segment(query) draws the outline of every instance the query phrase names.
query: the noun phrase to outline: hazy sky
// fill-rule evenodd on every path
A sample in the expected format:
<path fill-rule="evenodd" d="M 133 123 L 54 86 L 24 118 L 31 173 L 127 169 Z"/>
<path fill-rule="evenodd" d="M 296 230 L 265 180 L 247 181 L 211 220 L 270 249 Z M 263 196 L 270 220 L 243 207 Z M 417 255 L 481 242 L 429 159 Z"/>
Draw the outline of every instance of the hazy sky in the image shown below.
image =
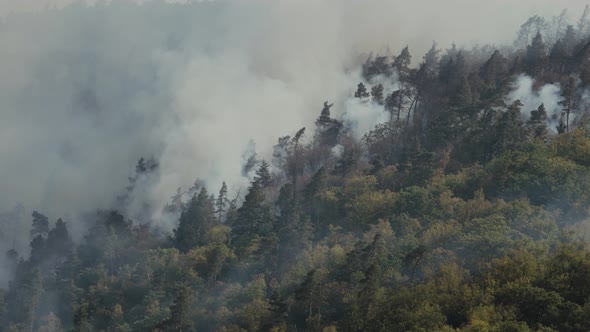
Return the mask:
<path fill-rule="evenodd" d="M 431 38 L 432 27 L 439 32 L 437 40 L 444 44 L 448 42 L 444 36 L 452 36 L 462 42 L 470 42 L 484 40 L 505 40 L 513 37 L 515 30 L 524 18 L 534 13 L 545 15 L 553 15 L 567 7 L 570 17 L 577 19 L 589 1 L 585 0 L 447 0 L 443 1 L 435 0 L 368 0 L 357 1 L 356 8 L 371 11 L 374 19 L 384 18 L 388 16 L 397 21 L 398 26 L 416 28 L 417 32 L 422 28 L 425 33 L 411 34 L 418 38 Z M 15 11 L 28 11 L 49 8 L 59 7 L 76 2 L 82 2 L 91 3 L 117 1 L 129 1 L 142 2 L 151 0 L 0 0 L 0 17 Z M 339 2 L 350 4 L 349 0 L 271 0 L 280 3 L 292 3 L 299 2 L 301 7 L 314 3 L 327 3 L 334 4 Z M 384 10 L 375 12 L 369 9 L 375 6 L 385 6 Z M 236 0 L 232 2 L 245 3 L 262 1 Z M 169 2 L 191 2 L 191 0 L 165 0 Z M 408 31 L 392 31 L 393 34 L 402 34 Z M 221 0 L 193 0 L 193 2 L 216 1 Z M 358 22 L 366 27 L 370 22 Z M 408 43 L 415 42 L 409 39 Z"/>

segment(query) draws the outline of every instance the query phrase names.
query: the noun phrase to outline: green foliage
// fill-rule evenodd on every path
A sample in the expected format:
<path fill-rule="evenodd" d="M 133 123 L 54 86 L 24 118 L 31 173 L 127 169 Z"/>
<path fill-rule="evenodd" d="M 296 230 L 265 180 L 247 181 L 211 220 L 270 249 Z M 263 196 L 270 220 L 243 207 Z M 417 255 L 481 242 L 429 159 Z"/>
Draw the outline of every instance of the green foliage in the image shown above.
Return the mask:
<path fill-rule="evenodd" d="M 357 103 L 386 111 L 392 116 L 356 140 L 356 132 L 333 112 L 333 104 L 325 102 L 317 120 L 313 137 L 305 138 L 305 127 L 292 136 L 282 136 L 274 147 L 272 164 L 250 157 L 248 166 L 258 167 L 243 197 L 224 182 L 215 197 L 199 184 L 186 192 L 179 190 L 164 212 L 177 223 L 158 228 L 143 214 L 133 221 L 122 211 L 101 211 L 81 217 L 91 227 L 77 243 L 61 218 L 52 225 L 44 215 L 34 211 L 30 237 L 30 257 L 20 259 L 15 249 L 8 251 L 6 271 L 14 278 L 0 294 L 0 331 L 501 331 L 590 331 L 590 251 L 586 244 L 590 231 L 590 130 L 578 87 L 590 83 L 589 45 L 579 44 L 572 28 L 565 30 L 560 42 L 550 46 L 538 31 L 544 21 L 535 16 L 521 28 L 519 43 L 528 48 L 513 52 L 488 47 L 464 51 L 454 46 L 442 53 L 435 43 L 415 68 L 410 67 L 411 55 L 407 46 L 396 56 L 371 56 L 362 69 L 366 83 L 355 83 Z M 527 111 L 520 101 L 504 104 L 512 82 L 523 70 L 535 78 L 535 87 L 562 81 L 561 115 L 549 114 L 544 104 Z M 158 162 L 141 158 L 123 201 L 140 189 L 139 179 L 158 168 Z M 561 121 L 558 134 L 548 128 Z"/>

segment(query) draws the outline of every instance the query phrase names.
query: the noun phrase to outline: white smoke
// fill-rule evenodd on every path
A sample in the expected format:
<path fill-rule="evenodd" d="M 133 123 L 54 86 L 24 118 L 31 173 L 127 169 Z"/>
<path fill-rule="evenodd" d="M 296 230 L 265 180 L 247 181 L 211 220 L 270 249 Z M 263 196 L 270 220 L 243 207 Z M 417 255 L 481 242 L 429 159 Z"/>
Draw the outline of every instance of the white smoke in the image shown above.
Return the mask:
<path fill-rule="evenodd" d="M 530 112 L 537 109 L 543 103 L 549 117 L 555 114 L 559 114 L 561 112 L 561 108 L 558 104 L 561 100 L 561 89 L 559 84 L 547 84 L 541 87 L 536 88 L 534 79 L 526 75 L 522 74 L 517 77 L 514 83 L 514 88 L 507 97 L 508 104 L 520 99 L 523 105 L 522 114 L 528 119 L 530 116 Z"/>

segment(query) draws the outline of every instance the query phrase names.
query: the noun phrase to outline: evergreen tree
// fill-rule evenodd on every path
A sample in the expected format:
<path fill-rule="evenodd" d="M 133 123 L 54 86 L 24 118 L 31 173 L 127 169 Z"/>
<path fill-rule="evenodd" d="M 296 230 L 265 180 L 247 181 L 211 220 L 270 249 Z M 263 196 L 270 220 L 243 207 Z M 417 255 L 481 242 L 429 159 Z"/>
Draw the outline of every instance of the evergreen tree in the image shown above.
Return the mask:
<path fill-rule="evenodd" d="M 177 294 L 173 304 L 170 308 L 170 317 L 166 320 L 160 323 L 155 329 L 164 332 L 188 332 L 194 330 L 190 313 L 192 298 L 192 291 L 190 287 L 183 285 L 181 285 L 177 291 Z"/>
<path fill-rule="evenodd" d="M 577 35 L 575 29 L 572 25 L 568 25 L 566 32 L 562 40 L 564 45 L 565 50 L 567 55 L 572 55 L 573 52 L 577 43 Z"/>
<path fill-rule="evenodd" d="M 35 210 L 32 214 L 33 219 L 32 224 L 32 229 L 30 232 L 32 238 L 36 237 L 38 235 L 43 237 L 47 236 L 47 235 L 49 231 L 49 222 L 47 217 L 42 214 L 41 214 L 36 211 Z"/>
<path fill-rule="evenodd" d="M 218 222 L 221 223 L 223 214 L 226 212 L 226 207 L 228 203 L 228 189 L 226 184 L 225 181 L 224 181 L 215 202 L 215 212 L 218 218 Z"/>
<path fill-rule="evenodd" d="M 565 116 L 565 131 L 569 133 L 570 121 L 570 114 L 575 111 L 576 105 L 575 99 L 576 97 L 576 81 L 574 77 L 569 77 L 565 84 L 564 83 L 561 93 L 561 97 L 564 99 L 558 103 L 562 107 L 562 111 Z"/>
<path fill-rule="evenodd" d="M 397 91 L 393 91 L 390 95 L 388 95 L 385 101 L 385 108 L 390 114 L 390 121 L 393 121 L 396 108 L 398 108 L 400 103 L 400 99 L 402 95 L 400 90 L 395 90 Z M 398 114 L 398 119 L 399 117 L 399 112 Z"/>
<path fill-rule="evenodd" d="M 383 105 L 384 94 L 383 93 L 384 88 L 382 84 L 378 84 L 374 86 L 373 86 L 371 91 L 372 99 L 373 97 L 373 102 L 379 104 L 379 105 Z"/>
<path fill-rule="evenodd" d="M 426 76 L 431 79 L 436 78 L 439 72 L 439 56 L 440 52 L 437 42 L 433 42 L 431 49 L 424 55 L 423 60 L 423 64 Z"/>
<path fill-rule="evenodd" d="M 456 103 L 457 106 L 461 107 L 465 107 L 470 106 L 473 102 L 473 97 L 472 93 L 471 86 L 467 77 L 464 77 L 460 85 L 455 97 Z"/>
<path fill-rule="evenodd" d="M 357 98 L 361 99 L 370 97 L 370 95 L 367 90 L 364 84 L 362 82 L 358 84 L 357 89 L 354 95 L 355 98 Z"/>
<path fill-rule="evenodd" d="M 531 111 L 531 115 L 529 121 L 528 119 L 527 125 L 531 131 L 531 135 L 533 139 L 538 139 L 542 141 L 546 141 L 548 134 L 548 130 L 546 122 L 548 117 L 544 104 L 541 104 L 537 110 Z"/>
<path fill-rule="evenodd" d="M 537 75 L 542 74 L 545 70 L 546 62 L 547 58 L 546 53 L 546 45 L 540 32 L 539 31 L 534 38 L 529 46 L 527 47 L 526 60 L 528 72 L 533 75 Z"/>
<path fill-rule="evenodd" d="M 243 257 L 248 256 L 260 250 L 266 251 L 272 239 L 273 231 L 273 222 L 270 208 L 266 201 L 266 196 L 265 192 L 271 181 L 269 167 L 268 163 L 264 161 L 257 171 L 254 179 L 251 183 L 243 204 L 237 211 L 236 220 L 232 230 L 234 241 L 232 241 L 236 248 L 236 252 Z"/>
<path fill-rule="evenodd" d="M 330 104 L 326 101 L 318 119 L 316 120 L 316 124 L 318 131 L 319 139 L 319 143 L 323 146 L 332 147 L 337 144 L 338 138 L 343 127 L 343 123 L 331 117 L 331 108 L 334 104 Z"/>
<path fill-rule="evenodd" d="M 74 244 L 70 236 L 65 223 L 62 219 L 58 219 L 53 229 L 49 233 L 45 244 L 46 256 L 52 258 L 52 263 L 54 263 L 52 269 L 56 266 L 60 266 L 74 254 Z"/>
<path fill-rule="evenodd" d="M 393 67 L 397 70 L 400 80 L 408 80 L 410 72 L 409 66 L 411 65 L 411 55 L 409 51 L 409 46 L 405 46 L 399 55 L 394 59 L 393 63 Z"/>
<path fill-rule="evenodd" d="M 499 51 L 496 50 L 490 58 L 481 68 L 480 72 L 480 76 L 488 90 L 494 91 L 501 86 L 503 80 L 505 80 L 507 72 L 508 73 L 506 60 Z"/>
<path fill-rule="evenodd" d="M 373 60 L 368 60 L 364 67 L 364 75 L 368 82 L 372 78 L 379 75 L 391 76 L 391 68 L 388 62 L 388 56 L 378 56 Z"/>
<path fill-rule="evenodd" d="M 181 252 L 186 252 L 195 247 L 206 244 L 206 235 L 209 230 L 216 221 L 215 212 L 212 200 L 209 196 L 205 187 L 203 187 L 198 195 L 193 196 L 187 208 L 181 215 L 178 228 L 174 232 L 174 239 L 175 245 Z"/>
<path fill-rule="evenodd" d="M 397 101 L 397 113 L 396 120 L 399 121 L 403 107 L 404 107 L 411 93 L 411 88 L 410 83 L 412 74 L 412 70 L 410 69 L 411 59 L 411 54 L 407 45 L 401 52 L 394 60 L 393 65 L 396 70 L 398 74 L 398 79 L 400 83 L 399 93 L 394 97 L 397 97 L 390 102 Z"/>
<path fill-rule="evenodd" d="M 513 149 L 522 144 L 523 138 L 522 123 L 520 119 L 522 104 L 521 100 L 515 100 L 500 117 L 496 128 L 497 132 L 496 133 L 497 140 L 494 148 L 497 154 L 510 149 Z"/>

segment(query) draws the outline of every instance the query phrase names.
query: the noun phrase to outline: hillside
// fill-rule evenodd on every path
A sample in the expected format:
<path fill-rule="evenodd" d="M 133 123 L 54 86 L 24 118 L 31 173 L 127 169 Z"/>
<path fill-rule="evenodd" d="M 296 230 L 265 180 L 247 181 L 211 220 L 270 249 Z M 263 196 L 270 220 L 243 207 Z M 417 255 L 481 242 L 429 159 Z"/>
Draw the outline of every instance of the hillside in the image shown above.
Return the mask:
<path fill-rule="evenodd" d="M 276 141 L 255 143 L 272 146 L 272 154 L 257 150 L 252 142 L 243 154 L 243 163 L 230 166 L 241 171 L 247 184 L 226 182 L 220 187 L 211 187 L 207 178 L 188 183 L 160 207 L 150 193 L 166 175 L 166 159 L 142 157 L 110 208 L 86 209 L 75 225 L 66 216 L 52 221 L 41 211 L 33 212 L 26 225 L 30 254 L 12 248 L 6 252 L 4 271 L 11 281 L 0 293 L 0 331 L 12 331 L 405 331 L 590 331 L 590 25 L 588 8 L 577 25 L 570 25 L 558 16 L 552 20 L 534 16 L 522 25 L 513 46 L 482 46 L 467 48 L 434 44 L 425 54 L 413 54 L 410 47 L 393 50 L 391 55 L 370 51 L 350 70 L 349 95 L 317 105 L 314 125 L 301 128 L 297 124 Z M 77 100 L 79 108 L 103 112 L 90 87 Z M 225 138 L 206 133 L 200 147 Z M 1 229 L 4 245 L 13 235 L 5 224 Z M 165 156 L 182 159 L 182 148 Z M 117 105 L 128 106 L 123 96 Z"/>

